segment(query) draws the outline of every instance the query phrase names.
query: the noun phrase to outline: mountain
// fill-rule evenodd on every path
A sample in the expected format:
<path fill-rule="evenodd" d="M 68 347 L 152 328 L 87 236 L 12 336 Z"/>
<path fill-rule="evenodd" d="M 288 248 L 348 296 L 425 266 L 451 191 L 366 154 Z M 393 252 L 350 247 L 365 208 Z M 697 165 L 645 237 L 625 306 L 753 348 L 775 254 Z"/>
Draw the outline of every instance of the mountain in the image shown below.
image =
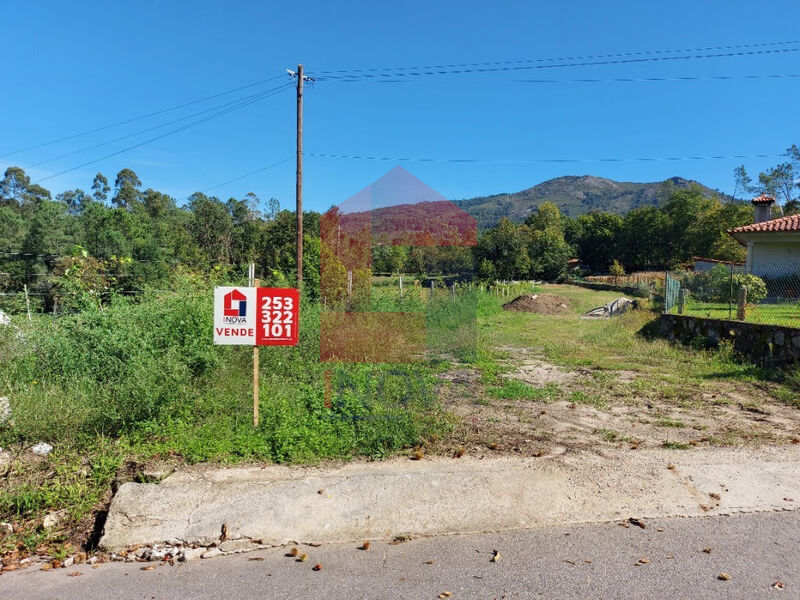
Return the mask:
<path fill-rule="evenodd" d="M 723 202 L 733 201 L 732 197 L 707 187 L 697 182 L 678 177 L 674 177 L 663 182 L 645 183 L 620 182 L 593 176 L 565 176 L 549 180 L 519 192 L 460 200 L 454 202 L 477 219 L 479 230 L 496 225 L 503 216 L 515 222 L 523 222 L 542 202 L 549 201 L 557 205 L 563 214 L 574 217 L 595 210 L 624 214 L 634 208 L 645 206 L 657 206 L 665 201 L 671 189 L 684 189 L 696 184 L 708 195 L 715 195 Z"/>

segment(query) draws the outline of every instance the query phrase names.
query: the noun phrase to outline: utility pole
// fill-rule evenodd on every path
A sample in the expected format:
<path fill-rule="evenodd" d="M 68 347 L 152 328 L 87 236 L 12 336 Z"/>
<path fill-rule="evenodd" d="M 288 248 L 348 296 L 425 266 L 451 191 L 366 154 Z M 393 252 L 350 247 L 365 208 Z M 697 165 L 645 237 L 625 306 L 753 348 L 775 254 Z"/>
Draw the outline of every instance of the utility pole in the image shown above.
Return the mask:
<path fill-rule="evenodd" d="M 303 94 L 304 72 L 303 65 L 299 64 L 297 70 L 297 122 L 296 145 L 296 213 L 297 245 L 296 252 L 297 274 L 297 287 L 299 291 L 302 287 L 303 267 L 303 223 L 302 200 L 303 166 Z"/>

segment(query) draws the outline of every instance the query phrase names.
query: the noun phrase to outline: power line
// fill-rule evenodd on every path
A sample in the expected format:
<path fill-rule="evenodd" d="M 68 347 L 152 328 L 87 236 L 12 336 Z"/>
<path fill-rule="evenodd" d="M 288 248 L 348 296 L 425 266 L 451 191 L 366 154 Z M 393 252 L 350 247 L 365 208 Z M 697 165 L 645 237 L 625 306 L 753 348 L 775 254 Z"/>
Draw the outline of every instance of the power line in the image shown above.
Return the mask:
<path fill-rule="evenodd" d="M 620 82 L 663 82 L 686 81 L 721 80 L 749 80 L 772 79 L 795 79 L 800 78 L 800 74 L 769 74 L 767 75 L 755 74 L 753 75 L 731 75 L 709 76 L 685 76 L 663 77 L 645 77 L 599 78 L 561 79 L 520 79 L 511 81 L 517 83 L 597 83 Z"/>
<path fill-rule="evenodd" d="M 686 156 L 678 157 L 614 157 L 592 158 L 550 158 L 528 159 L 502 159 L 450 158 L 396 157 L 318 153 L 307 153 L 306 156 L 318 158 L 327 158 L 357 160 L 401 162 L 457 163 L 525 164 L 546 163 L 580 163 L 603 162 L 644 162 L 714 160 L 768 158 L 776 158 L 785 157 L 787 154 L 749 154 L 727 155 Z"/>
<path fill-rule="evenodd" d="M 45 164 L 94 149 L 108 145 L 121 140 L 127 139 L 183 121 L 187 120 L 218 109 L 232 106 L 244 101 L 254 99 L 259 99 L 263 96 L 279 89 L 284 86 L 278 86 L 274 88 L 212 107 L 183 117 L 128 134 L 103 142 L 82 148 L 59 156 L 53 157 L 25 167 L 26 171 Z"/>
<path fill-rule="evenodd" d="M 213 99 L 257 86 L 286 76 L 282 74 L 222 92 L 159 110 L 140 116 L 131 118 L 66 136 L 23 148 L 0 155 L 3 158 L 30 150 L 36 149 L 60 142 L 69 140 L 141 120 L 183 108 Z"/>
<path fill-rule="evenodd" d="M 229 184 L 251 176 L 265 171 L 296 158 L 292 155 L 281 160 L 264 167 L 258 169 L 213 186 L 205 189 L 203 193 L 207 192 L 212 190 Z"/>
<path fill-rule="evenodd" d="M 341 75 L 317 76 L 317 81 L 341 81 L 346 82 L 371 80 L 392 82 L 407 81 L 410 77 L 433 76 L 452 74 L 506 72 L 545 69 L 640 63 L 715 58 L 721 58 L 756 55 L 780 54 L 800 51 L 800 47 L 794 48 L 696 55 L 668 56 L 590 61 L 565 63 L 516 66 L 493 66 L 474 68 L 419 70 L 407 72 L 390 72 L 368 73 L 352 75 L 345 74 Z"/>
<path fill-rule="evenodd" d="M 280 92 L 294 86 L 290 83 L 278 87 L 278 88 L 270 93 L 263 94 L 256 98 L 241 102 L 236 105 L 162 134 L 158 135 L 122 149 L 98 158 L 40 179 L 37 184 L 101 161 L 118 155 L 133 149 L 140 147 L 149 143 L 180 132 L 192 127 L 209 121 L 259 101 L 275 95 Z"/>
<path fill-rule="evenodd" d="M 542 62 L 569 61 L 595 59 L 618 58 L 659 54 L 699 52 L 780 46 L 800 44 L 800 40 L 788 41 L 768 42 L 748 44 L 726 45 L 695 48 L 673 49 L 663 49 L 644 51 L 630 51 L 626 52 L 566 57 L 558 57 L 467 63 L 417 66 L 383 67 L 316 71 L 320 74 L 362 73 L 395 70 L 413 70 L 492 66 L 519 64 L 528 64 Z"/>

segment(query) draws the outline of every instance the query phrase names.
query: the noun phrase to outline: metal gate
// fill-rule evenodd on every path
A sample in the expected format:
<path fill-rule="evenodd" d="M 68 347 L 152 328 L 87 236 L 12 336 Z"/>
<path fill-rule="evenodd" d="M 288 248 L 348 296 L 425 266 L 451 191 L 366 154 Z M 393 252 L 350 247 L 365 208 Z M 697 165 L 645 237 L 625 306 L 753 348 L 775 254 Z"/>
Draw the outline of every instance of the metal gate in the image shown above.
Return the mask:
<path fill-rule="evenodd" d="M 667 272 L 665 280 L 665 301 L 664 312 L 670 312 L 672 308 L 677 305 L 680 288 L 680 281 Z"/>

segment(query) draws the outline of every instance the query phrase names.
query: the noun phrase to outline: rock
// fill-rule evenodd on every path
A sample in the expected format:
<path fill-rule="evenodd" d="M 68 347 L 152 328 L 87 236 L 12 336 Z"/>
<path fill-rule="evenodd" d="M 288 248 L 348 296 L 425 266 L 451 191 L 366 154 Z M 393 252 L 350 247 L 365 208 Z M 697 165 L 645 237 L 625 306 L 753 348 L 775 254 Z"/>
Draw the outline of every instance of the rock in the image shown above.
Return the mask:
<path fill-rule="evenodd" d="M 12 524 L 8 522 L 3 522 L 1 523 L 0 524 L 0 533 L 5 534 L 10 534 L 14 532 L 14 528 Z"/>
<path fill-rule="evenodd" d="M 63 563 L 64 568 L 72 566 L 74 563 L 74 557 L 71 556 L 71 557 L 66 558 L 64 562 Z"/>
<path fill-rule="evenodd" d="M 48 513 L 44 518 L 42 527 L 46 530 L 52 529 L 57 526 L 61 519 L 61 514 L 57 513 Z"/>
<path fill-rule="evenodd" d="M 204 553 L 209 549 L 202 547 L 196 548 L 184 548 L 179 558 L 180 561 L 187 561 L 196 560 L 202 558 Z"/>
<path fill-rule="evenodd" d="M 255 550 L 259 548 L 259 545 L 246 538 L 241 539 L 227 540 L 219 544 L 219 549 L 226 554 L 237 553 Z"/>
<path fill-rule="evenodd" d="M 219 547 L 214 547 L 205 551 L 200 557 L 204 559 L 213 558 L 219 556 L 223 554 Z"/>
<path fill-rule="evenodd" d="M 9 326 L 11 323 L 10 317 L 4 312 L 0 309 L 0 325 Z"/>
<path fill-rule="evenodd" d="M 86 564 L 92 565 L 98 562 L 98 557 L 96 556 L 92 556 L 86 560 Z"/>
<path fill-rule="evenodd" d="M 39 456 L 46 456 L 52 451 L 53 447 L 45 442 L 40 442 L 31 448 L 33 453 Z"/>

